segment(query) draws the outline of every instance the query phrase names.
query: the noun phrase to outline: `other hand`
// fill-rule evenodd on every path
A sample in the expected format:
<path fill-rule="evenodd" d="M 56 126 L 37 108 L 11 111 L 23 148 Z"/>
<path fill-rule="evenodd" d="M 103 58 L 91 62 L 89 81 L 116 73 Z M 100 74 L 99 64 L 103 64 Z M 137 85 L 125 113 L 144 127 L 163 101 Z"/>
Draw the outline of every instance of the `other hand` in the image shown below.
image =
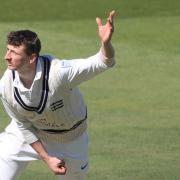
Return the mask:
<path fill-rule="evenodd" d="M 66 169 L 64 160 L 62 160 L 56 157 L 49 157 L 48 161 L 46 161 L 46 162 L 48 166 L 54 173 L 54 174 L 59 175 L 65 175 L 66 173 Z"/>

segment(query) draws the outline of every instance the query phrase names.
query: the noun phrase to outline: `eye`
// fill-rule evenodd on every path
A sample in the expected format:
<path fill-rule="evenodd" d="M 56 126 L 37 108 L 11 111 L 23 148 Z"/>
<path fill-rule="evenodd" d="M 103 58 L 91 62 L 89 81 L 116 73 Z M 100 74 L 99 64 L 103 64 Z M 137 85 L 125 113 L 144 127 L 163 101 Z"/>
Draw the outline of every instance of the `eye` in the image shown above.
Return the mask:
<path fill-rule="evenodd" d="M 19 53 L 14 50 L 10 50 L 11 53 L 17 55 L 21 55 Z"/>

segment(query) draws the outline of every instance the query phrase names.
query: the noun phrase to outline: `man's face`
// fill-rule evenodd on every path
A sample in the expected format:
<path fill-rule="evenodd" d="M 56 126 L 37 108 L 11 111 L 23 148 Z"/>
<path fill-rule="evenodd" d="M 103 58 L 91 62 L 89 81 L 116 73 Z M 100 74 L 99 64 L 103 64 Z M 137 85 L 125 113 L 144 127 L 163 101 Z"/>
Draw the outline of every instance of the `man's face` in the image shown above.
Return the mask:
<path fill-rule="evenodd" d="M 5 55 L 5 59 L 7 62 L 8 69 L 12 70 L 16 70 L 18 71 L 23 70 L 22 68 L 26 66 L 27 63 L 29 63 L 29 57 L 26 53 L 25 50 L 25 46 L 23 45 L 17 46 L 9 45 L 8 43 L 7 47 L 7 51 Z"/>

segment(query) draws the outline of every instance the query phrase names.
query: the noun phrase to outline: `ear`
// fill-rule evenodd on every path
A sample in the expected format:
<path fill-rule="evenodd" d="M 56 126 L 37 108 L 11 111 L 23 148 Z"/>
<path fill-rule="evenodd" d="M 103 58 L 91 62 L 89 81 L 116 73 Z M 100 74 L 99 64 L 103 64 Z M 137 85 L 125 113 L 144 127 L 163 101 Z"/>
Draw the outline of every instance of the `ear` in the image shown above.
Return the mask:
<path fill-rule="evenodd" d="M 34 53 L 30 55 L 29 60 L 30 64 L 31 64 L 35 63 L 37 58 L 37 54 Z"/>

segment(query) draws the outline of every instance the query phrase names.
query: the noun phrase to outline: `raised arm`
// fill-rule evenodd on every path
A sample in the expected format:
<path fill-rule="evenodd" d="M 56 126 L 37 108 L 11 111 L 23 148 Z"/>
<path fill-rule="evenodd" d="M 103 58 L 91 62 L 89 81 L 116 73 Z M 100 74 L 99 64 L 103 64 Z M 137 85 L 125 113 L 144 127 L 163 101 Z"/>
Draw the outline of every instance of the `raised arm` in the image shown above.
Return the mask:
<path fill-rule="evenodd" d="M 108 65 L 111 65 L 112 62 L 111 61 L 114 56 L 114 49 L 111 43 L 111 39 L 114 31 L 114 26 L 113 19 L 115 15 L 115 11 L 114 10 L 110 12 L 105 25 L 102 24 L 102 20 L 98 17 L 97 16 L 96 20 L 98 27 L 98 31 L 102 46 L 101 51 L 102 49 L 102 52 L 106 58 L 105 62 L 104 63 Z"/>

